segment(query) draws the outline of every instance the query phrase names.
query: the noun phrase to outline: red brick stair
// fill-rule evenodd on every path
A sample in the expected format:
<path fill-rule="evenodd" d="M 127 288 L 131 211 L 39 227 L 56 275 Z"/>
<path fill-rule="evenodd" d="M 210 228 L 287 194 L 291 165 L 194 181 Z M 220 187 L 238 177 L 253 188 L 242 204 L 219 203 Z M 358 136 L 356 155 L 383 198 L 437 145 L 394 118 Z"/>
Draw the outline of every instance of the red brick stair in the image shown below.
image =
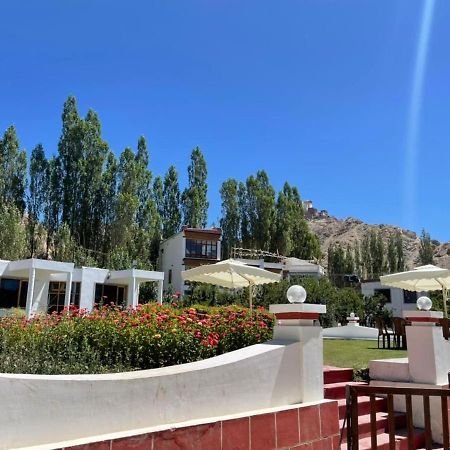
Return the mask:
<path fill-rule="evenodd" d="M 346 412 L 346 402 L 345 398 L 347 385 L 359 385 L 367 383 L 358 383 L 352 381 L 353 375 L 353 369 L 346 368 L 324 367 L 324 397 L 328 399 L 333 399 L 338 400 L 340 427 L 342 431 Z M 370 418 L 370 399 L 366 396 L 362 396 L 358 398 L 358 424 L 360 440 L 359 445 L 360 450 L 369 450 L 372 448 L 370 434 L 371 429 Z M 389 435 L 387 432 L 387 403 L 385 399 L 381 398 L 376 398 L 376 405 L 377 449 L 371 450 L 389 450 Z M 403 413 L 396 413 L 395 417 L 396 429 L 396 450 L 408 450 L 407 435 L 405 430 L 406 422 L 406 415 Z M 418 450 L 424 447 L 425 443 L 425 435 L 423 429 L 415 429 L 415 437 L 414 448 Z M 347 450 L 347 430 L 344 428 L 341 450 Z M 437 449 L 443 447 L 434 447 Z"/>

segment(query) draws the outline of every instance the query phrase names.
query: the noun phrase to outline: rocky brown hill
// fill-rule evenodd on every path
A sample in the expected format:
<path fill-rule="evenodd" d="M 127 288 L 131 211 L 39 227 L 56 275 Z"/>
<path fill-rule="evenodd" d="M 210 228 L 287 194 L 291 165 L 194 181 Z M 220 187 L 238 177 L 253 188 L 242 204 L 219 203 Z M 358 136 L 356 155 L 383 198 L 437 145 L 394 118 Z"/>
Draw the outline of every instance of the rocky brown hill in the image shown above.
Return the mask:
<path fill-rule="evenodd" d="M 414 231 L 405 230 L 395 226 L 382 224 L 378 225 L 371 225 L 354 218 L 347 218 L 343 220 L 332 217 L 324 217 L 320 218 L 315 218 L 308 221 L 310 228 L 319 238 L 324 256 L 322 260 L 322 264 L 326 265 L 328 247 L 333 243 L 338 242 L 345 246 L 348 244 L 352 245 L 357 242 L 361 242 L 364 236 L 371 230 L 379 231 L 383 237 L 386 245 L 390 235 L 399 230 L 403 237 L 405 262 L 408 268 L 412 268 L 420 265 L 419 256 L 419 248 L 420 240 Z M 450 243 L 441 243 L 437 241 L 432 241 L 436 246 L 434 263 L 440 267 L 446 268 L 450 268 Z"/>

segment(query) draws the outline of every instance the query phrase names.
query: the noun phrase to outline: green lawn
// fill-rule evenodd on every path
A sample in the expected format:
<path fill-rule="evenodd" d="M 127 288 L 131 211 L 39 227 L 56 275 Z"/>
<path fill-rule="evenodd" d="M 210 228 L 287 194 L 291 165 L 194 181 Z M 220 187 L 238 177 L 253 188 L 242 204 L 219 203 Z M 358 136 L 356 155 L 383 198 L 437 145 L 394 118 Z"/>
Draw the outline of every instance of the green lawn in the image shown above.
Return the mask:
<path fill-rule="evenodd" d="M 367 368 L 370 360 L 377 359 L 401 358 L 407 356 L 407 351 L 401 350 L 377 348 L 377 341 L 347 340 L 338 340 L 324 339 L 324 365 L 340 367 L 351 367 L 357 369 Z"/>

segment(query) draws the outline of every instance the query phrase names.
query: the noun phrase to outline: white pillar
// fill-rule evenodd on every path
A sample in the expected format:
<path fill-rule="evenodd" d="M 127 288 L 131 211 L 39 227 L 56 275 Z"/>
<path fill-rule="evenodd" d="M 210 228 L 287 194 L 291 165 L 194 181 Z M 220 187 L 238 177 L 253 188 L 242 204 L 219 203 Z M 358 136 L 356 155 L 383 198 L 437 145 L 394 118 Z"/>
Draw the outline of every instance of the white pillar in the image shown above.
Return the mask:
<path fill-rule="evenodd" d="M 159 280 L 158 283 L 158 287 L 157 300 L 158 304 L 162 305 L 163 299 L 163 280 Z"/>
<path fill-rule="evenodd" d="M 443 336 L 441 327 L 435 325 L 443 316 L 442 312 L 432 311 L 404 311 L 407 321 L 411 321 L 411 326 L 406 326 L 406 331 L 408 351 L 408 357 L 410 378 L 411 382 L 438 385 L 448 383 L 448 374 L 450 371 L 450 341 L 446 341 Z"/>
<path fill-rule="evenodd" d="M 299 394 L 301 402 L 310 402 L 323 400 L 323 345 L 322 328 L 318 323 L 319 315 L 326 312 L 326 306 L 314 304 L 279 304 L 277 305 L 270 305 L 270 312 L 275 313 L 277 321 L 274 330 L 274 340 L 297 342 L 299 343 L 299 351 L 295 356 L 298 360 L 298 364 L 295 366 L 299 368 L 298 378 L 300 381 L 300 390 Z"/>
<path fill-rule="evenodd" d="M 136 301 L 136 285 L 137 285 L 135 277 L 133 273 L 131 282 L 128 286 L 127 301 L 127 306 L 134 306 Z"/>
<path fill-rule="evenodd" d="M 29 276 L 27 293 L 26 308 L 26 315 L 27 319 L 30 318 L 32 310 L 33 298 L 34 294 L 35 276 L 35 268 L 31 267 L 29 270 Z"/>
<path fill-rule="evenodd" d="M 65 308 L 68 308 L 70 304 L 71 293 L 72 283 L 72 272 L 69 272 L 67 275 L 66 287 L 65 292 L 65 299 L 64 304 Z"/>
<path fill-rule="evenodd" d="M 139 294 L 140 282 L 135 280 L 135 294 L 133 300 L 132 306 L 135 307 L 137 307 L 139 303 Z"/>

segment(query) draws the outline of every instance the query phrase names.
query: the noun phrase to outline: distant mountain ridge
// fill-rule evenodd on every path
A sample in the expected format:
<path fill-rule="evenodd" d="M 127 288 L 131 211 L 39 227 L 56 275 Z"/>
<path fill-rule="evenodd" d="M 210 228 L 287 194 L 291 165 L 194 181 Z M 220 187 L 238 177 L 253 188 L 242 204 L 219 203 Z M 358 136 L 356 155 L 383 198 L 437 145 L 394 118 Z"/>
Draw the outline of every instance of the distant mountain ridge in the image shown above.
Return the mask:
<path fill-rule="evenodd" d="M 320 242 L 323 255 L 322 264 L 326 266 L 328 249 L 331 244 L 336 243 L 340 243 L 345 246 L 348 244 L 353 245 L 357 242 L 361 242 L 364 236 L 372 230 L 379 231 L 386 246 L 390 236 L 399 230 L 403 237 L 403 245 L 405 261 L 407 268 L 410 269 L 420 265 L 419 254 L 420 239 L 415 232 L 391 225 L 381 224 L 368 224 L 358 219 L 350 217 L 343 219 L 339 219 L 329 216 L 327 217 L 313 218 L 308 221 L 309 227 L 317 236 Z M 442 243 L 433 239 L 433 244 L 436 246 L 434 256 L 434 264 L 440 267 L 446 268 L 450 268 L 450 242 Z"/>

